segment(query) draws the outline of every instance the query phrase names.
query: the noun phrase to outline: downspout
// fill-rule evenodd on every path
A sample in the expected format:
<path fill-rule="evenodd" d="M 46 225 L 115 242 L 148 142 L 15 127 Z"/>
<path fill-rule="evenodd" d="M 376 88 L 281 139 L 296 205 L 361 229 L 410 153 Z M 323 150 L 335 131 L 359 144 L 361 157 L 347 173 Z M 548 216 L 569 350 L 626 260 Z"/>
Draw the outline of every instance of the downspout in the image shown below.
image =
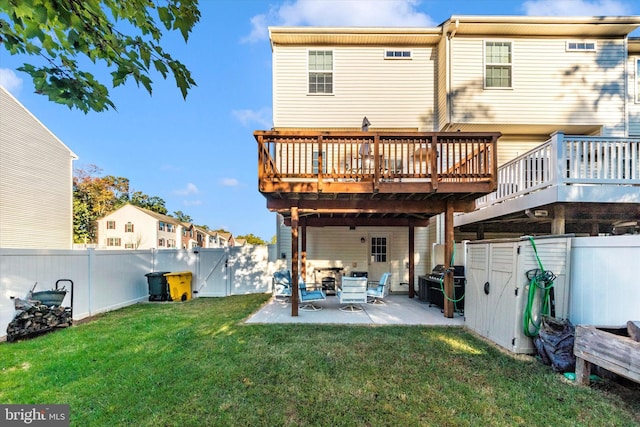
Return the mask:
<path fill-rule="evenodd" d="M 447 127 L 445 131 L 450 129 L 452 121 L 452 115 L 453 115 L 451 99 L 452 78 L 451 67 L 452 69 L 451 62 L 452 61 L 451 54 L 451 40 L 455 35 L 459 27 L 459 20 L 456 18 L 454 30 L 448 34 L 445 34 L 446 38 L 445 39 L 445 53 L 446 57 L 445 62 L 446 85 L 445 89 L 446 93 L 447 122 Z M 449 29 L 448 25 L 445 31 Z"/>

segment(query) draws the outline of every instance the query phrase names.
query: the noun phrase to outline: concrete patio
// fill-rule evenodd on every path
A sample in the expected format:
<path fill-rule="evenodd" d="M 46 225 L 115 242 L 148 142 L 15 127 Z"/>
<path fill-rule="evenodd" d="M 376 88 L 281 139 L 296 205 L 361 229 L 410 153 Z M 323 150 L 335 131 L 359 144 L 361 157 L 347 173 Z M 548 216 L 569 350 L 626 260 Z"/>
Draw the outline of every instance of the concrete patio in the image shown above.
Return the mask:
<path fill-rule="evenodd" d="M 428 303 L 420 301 L 416 298 L 411 299 L 406 295 L 388 295 L 385 299 L 386 304 L 360 304 L 363 310 L 356 312 L 347 312 L 339 310 L 341 305 L 335 296 L 327 296 L 327 300 L 316 303 L 323 308 L 318 311 L 307 311 L 299 310 L 299 314 L 296 318 L 291 316 L 291 304 L 271 299 L 256 312 L 247 319 L 246 323 L 298 323 L 321 324 L 351 324 L 374 325 L 423 325 L 464 326 L 464 317 L 456 312 L 453 318 L 445 318 L 440 308 L 436 306 L 430 307 Z"/>

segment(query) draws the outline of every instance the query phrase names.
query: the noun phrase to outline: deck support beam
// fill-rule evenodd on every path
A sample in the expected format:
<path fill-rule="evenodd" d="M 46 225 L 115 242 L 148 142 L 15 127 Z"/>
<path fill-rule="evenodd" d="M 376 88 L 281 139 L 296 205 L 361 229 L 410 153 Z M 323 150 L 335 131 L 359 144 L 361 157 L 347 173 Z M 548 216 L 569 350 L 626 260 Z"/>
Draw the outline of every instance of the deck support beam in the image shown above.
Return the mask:
<path fill-rule="evenodd" d="M 452 300 L 455 296 L 453 279 L 454 275 L 452 263 L 452 259 L 454 244 L 454 202 L 448 201 L 446 206 L 445 217 L 445 257 L 444 261 L 446 270 L 447 271 L 444 276 L 444 292 L 445 294 L 443 299 L 444 305 L 444 316 L 448 318 L 452 318 L 454 313 L 454 309 Z"/>
<path fill-rule="evenodd" d="M 291 267 L 292 275 L 291 280 L 292 284 L 291 301 L 291 313 L 292 317 L 298 317 L 298 290 L 299 286 L 298 279 L 298 222 L 299 221 L 298 214 L 298 207 L 291 207 L 291 228 L 292 238 L 291 242 L 292 262 Z"/>
<path fill-rule="evenodd" d="M 408 281 L 409 289 L 408 294 L 409 298 L 414 298 L 415 294 L 414 286 L 415 266 L 414 259 L 415 261 L 414 251 L 415 253 L 415 221 L 410 218 L 408 228 L 408 255 L 409 253 L 408 266 L 409 273 Z"/>

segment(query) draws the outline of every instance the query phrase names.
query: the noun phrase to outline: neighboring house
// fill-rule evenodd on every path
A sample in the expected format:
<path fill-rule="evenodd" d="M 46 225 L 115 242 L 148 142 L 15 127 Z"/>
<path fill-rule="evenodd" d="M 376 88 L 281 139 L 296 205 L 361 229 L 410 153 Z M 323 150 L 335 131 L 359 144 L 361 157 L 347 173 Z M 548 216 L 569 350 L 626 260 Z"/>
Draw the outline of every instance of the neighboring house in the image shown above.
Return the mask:
<path fill-rule="evenodd" d="M 385 270 L 392 273 L 391 291 L 412 293 L 417 276 L 429 272 L 432 244 L 446 242 L 449 259 L 453 239 L 529 233 L 612 233 L 615 222 L 640 218 L 640 140 L 629 137 L 640 136 L 640 42 L 627 36 L 640 25 L 640 17 L 551 17 L 453 16 L 435 28 L 353 28 L 275 27 L 269 28 L 273 57 L 273 130 L 255 132 L 259 153 L 259 191 L 266 197 L 269 210 L 279 213 L 278 253 L 300 261 L 305 280 L 318 282 L 332 267 L 346 274 L 365 272 L 377 280 Z"/>
<path fill-rule="evenodd" d="M 181 241 L 182 231 L 182 224 L 175 218 L 132 205 L 127 203 L 126 205 L 98 220 L 98 248 L 111 250 L 134 249 L 176 249 Z"/>
<path fill-rule="evenodd" d="M 217 248 L 235 246 L 236 241 L 233 238 L 232 233 L 222 232 L 209 230 L 207 231 L 208 239 L 208 248 Z"/>
<path fill-rule="evenodd" d="M 78 157 L 4 88 L 0 86 L 0 248 L 72 249 L 73 244 L 73 162 Z"/>

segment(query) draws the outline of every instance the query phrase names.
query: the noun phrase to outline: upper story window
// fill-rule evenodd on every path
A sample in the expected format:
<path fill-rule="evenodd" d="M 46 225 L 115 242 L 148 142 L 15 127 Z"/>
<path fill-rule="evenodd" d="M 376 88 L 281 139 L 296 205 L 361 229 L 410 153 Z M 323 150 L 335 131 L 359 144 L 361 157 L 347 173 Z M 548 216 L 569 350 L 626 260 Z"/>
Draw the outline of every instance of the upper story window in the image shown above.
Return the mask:
<path fill-rule="evenodd" d="M 172 224 L 166 224 L 167 230 L 169 232 L 174 232 L 175 228 L 174 230 L 174 225 Z"/>
<path fill-rule="evenodd" d="M 636 81 L 636 94 L 635 96 L 636 102 L 640 103 L 640 74 L 639 76 L 640 70 L 640 58 L 636 60 L 636 71 L 635 75 Z"/>
<path fill-rule="evenodd" d="M 160 231 L 164 231 L 165 229 L 166 224 L 161 221 L 159 223 L 159 229 Z"/>
<path fill-rule="evenodd" d="M 409 50 L 387 50 L 386 49 L 384 58 L 387 59 L 411 59 L 413 53 Z"/>
<path fill-rule="evenodd" d="M 566 46 L 566 51 L 596 51 L 596 41 L 567 41 Z"/>
<path fill-rule="evenodd" d="M 131 222 L 127 222 L 129 223 L 125 224 L 125 232 L 133 232 L 134 230 L 134 226 Z"/>
<path fill-rule="evenodd" d="M 512 42 L 504 41 L 485 41 L 485 88 L 512 88 Z"/>
<path fill-rule="evenodd" d="M 109 229 L 116 229 L 116 225 L 115 221 L 107 221 L 106 224 L 106 228 Z"/>
<path fill-rule="evenodd" d="M 308 58 L 309 84 L 308 90 L 310 94 L 333 94 L 333 51 L 324 51 L 310 50 Z"/>

